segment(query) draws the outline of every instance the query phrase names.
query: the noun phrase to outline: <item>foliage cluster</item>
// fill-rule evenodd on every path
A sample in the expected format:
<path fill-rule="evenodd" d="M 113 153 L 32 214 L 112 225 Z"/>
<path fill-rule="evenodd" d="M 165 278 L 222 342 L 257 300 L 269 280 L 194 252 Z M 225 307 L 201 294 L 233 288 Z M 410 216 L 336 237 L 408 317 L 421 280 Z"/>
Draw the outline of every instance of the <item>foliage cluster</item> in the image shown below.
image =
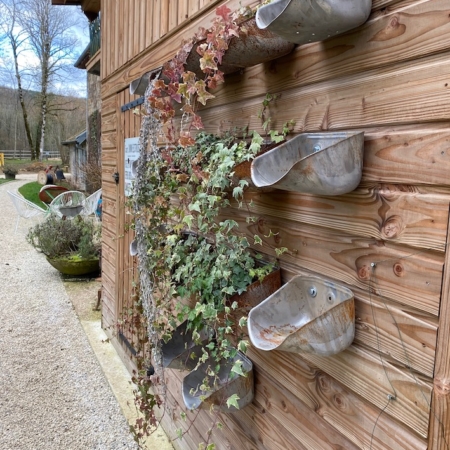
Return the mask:
<path fill-rule="evenodd" d="M 210 92 L 224 82 L 224 73 L 219 69 L 232 37 L 239 37 L 240 33 L 246 33 L 245 25 L 240 23 L 254 13 L 248 8 L 241 8 L 234 13 L 224 4 L 216 9 L 216 15 L 210 28 L 206 29 L 202 28 L 190 39 L 183 41 L 180 49 L 173 59 L 166 63 L 162 69 L 162 76 L 154 84 L 149 98 L 150 104 L 157 115 L 162 124 L 166 124 L 166 138 L 170 144 L 186 146 L 195 144 L 191 133 L 192 129 L 200 130 L 204 128 L 201 118 L 196 112 L 199 103 L 203 105 L 215 96 Z M 199 55 L 200 73 L 195 73 L 185 68 L 192 51 Z M 183 122 L 180 132 L 176 132 L 173 120 L 175 116 L 175 107 L 177 103 L 182 105 Z"/>
<path fill-rule="evenodd" d="M 98 257 L 101 246 L 101 227 L 97 222 L 81 216 L 78 216 L 72 220 L 62 220 L 55 215 L 51 215 L 44 221 L 29 229 L 26 239 L 32 246 L 41 251 L 47 256 L 51 258 L 57 258 L 77 255 L 82 258 L 93 258 Z"/>
<path fill-rule="evenodd" d="M 210 389 L 217 381 L 220 363 L 235 358 L 239 350 L 245 353 L 248 343 L 242 331 L 247 319 L 240 309 L 238 298 L 254 280 L 262 280 L 273 268 L 273 264 L 257 263 L 261 257 L 250 249 L 256 244 L 262 244 L 261 238 L 256 235 L 252 241 L 239 228 L 239 222 L 228 217 L 232 202 L 237 202 L 239 207 L 252 207 L 244 202 L 244 190 L 248 183 L 245 179 L 237 179 L 234 169 L 238 164 L 252 160 L 261 149 L 263 138 L 256 133 L 239 139 L 229 133 L 219 136 L 197 131 L 204 127 L 196 108 L 215 96 L 209 92 L 225 80 L 219 68 L 231 38 L 245 32 L 245 27 L 236 23 L 249 13 L 245 8 L 234 14 L 224 5 L 216 9 L 217 15 L 210 29 L 201 29 L 193 39 L 183 43 L 177 55 L 164 66 L 158 80 L 152 80 L 146 100 L 147 115 L 143 117 L 141 132 L 141 155 L 132 202 L 139 260 L 140 284 L 140 302 L 147 319 L 148 333 L 155 373 L 149 377 L 144 363 L 143 371 L 132 379 L 136 385 L 136 403 L 143 416 L 134 426 L 135 437 L 140 438 L 158 423 L 154 407 L 164 404 L 164 377 L 161 366 L 161 343 L 171 339 L 177 326 L 186 321 L 195 342 L 200 344 L 202 329 L 212 330 L 213 339 L 204 346 L 198 364 L 209 363 L 208 374 L 201 387 L 202 392 Z M 200 74 L 187 70 L 185 65 L 193 48 L 200 55 Z M 231 369 L 231 376 L 246 376 L 242 371 L 242 362 L 238 358 Z M 177 131 L 174 124 L 176 103 L 181 103 L 181 129 Z M 159 133 L 164 128 L 167 143 L 162 149 L 158 144 Z M 237 405 L 237 396 L 228 399 L 227 405 Z M 276 141 L 284 138 L 276 133 L 268 133 Z M 249 216 L 247 222 L 252 222 L 256 218 Z M 268 109 L 271 97 L 263 108 Z M 207 448 L 214 448 L 207 440 Z"/>
<path fill-rule="evenodd" d="M 18 169 L 16 166 L 10 165 L 4 165 L 6 166 L 2 166 L 1 169 L 3 173 L 6 177 L 13 177 L 18 173 Z"/>

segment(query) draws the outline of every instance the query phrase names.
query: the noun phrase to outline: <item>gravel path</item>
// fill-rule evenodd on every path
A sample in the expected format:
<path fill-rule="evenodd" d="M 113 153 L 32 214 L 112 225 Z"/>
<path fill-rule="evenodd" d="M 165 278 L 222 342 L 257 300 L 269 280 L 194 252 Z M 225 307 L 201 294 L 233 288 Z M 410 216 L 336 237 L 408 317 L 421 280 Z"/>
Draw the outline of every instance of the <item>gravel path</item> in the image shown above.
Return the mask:
<path fill-rule="evenodd" d="M 44 256 L 32 248 L 25 240 L 26 229 L 33 223 L 29 220 L 21 219 L 18 230 L 14 235 L 16 213 L 6 191 L 17 188 L 31 179 L 35 181 L 36 175 L 19 175 L 17 181 L 0 185 L 0 450 L 86 450 L 95 449 L 108 450 L 137 448 L 129 432 L 127 423 L 101 369 L 69 300 L 59 275 L 47 262 Z"/>

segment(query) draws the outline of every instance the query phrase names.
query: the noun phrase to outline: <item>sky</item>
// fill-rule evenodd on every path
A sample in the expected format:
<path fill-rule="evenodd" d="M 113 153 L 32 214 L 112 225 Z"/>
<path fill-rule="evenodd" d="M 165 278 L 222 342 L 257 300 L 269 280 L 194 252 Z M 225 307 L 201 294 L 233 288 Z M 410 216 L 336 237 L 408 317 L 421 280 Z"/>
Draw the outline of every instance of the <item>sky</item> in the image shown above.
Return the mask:
<path fill-rule="evenodd" d="M 71 95 L 75 95 L 81 97 L 86 97 L 86 71 L 74 68 L 74 70 L 61 80 L 55 83 L 52 90 L 62 94 L 69 89 Z M 89 43 L 89 32 L 88 21 L 79 7 L 73 6 L 55 6 L 55 8 L 63 8 L 67 14 L 75 14 L 80 17 L 77 27 L 73 27 L 72 31 L 77 38 L 77 47 L 75 51 L 72 64 L 74 64 Z M 38 66 L 39 61 L 31 51 L 25 51 L 18 56 L 20 70 Z M 7 41 L 1 41 L 0 35 L 0 72 L 6 70 L 8 58 L 11 54 L 11 50 Z M 12 77 L 7 75 L 0 78 L 0 85 L 11 87 L 15 87 Z M 31 86 L 24 85 L 25 88 L 31 88 Z"/>

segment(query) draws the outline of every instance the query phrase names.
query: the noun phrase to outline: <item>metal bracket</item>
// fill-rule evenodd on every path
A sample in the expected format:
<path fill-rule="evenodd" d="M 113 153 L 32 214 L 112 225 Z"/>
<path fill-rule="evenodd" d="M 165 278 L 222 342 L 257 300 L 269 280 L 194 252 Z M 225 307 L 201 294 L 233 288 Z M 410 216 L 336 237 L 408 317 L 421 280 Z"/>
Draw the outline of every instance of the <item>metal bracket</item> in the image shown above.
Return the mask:
<path fill-rule="evenodd" d="M 143 96 L 139 98 L 122 106 L 121 107 L 121 111 L 123 112 L 127 111 L 144 103 L 144 96 Z"/>

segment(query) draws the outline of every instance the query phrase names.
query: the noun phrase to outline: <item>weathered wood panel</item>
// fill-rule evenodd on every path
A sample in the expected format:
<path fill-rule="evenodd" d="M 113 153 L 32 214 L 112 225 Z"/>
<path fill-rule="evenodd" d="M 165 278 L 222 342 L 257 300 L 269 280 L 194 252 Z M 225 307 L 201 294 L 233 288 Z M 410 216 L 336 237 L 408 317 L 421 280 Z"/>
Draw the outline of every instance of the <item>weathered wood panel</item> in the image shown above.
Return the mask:
<path fill-rule="evenodd" d="M 307 362 L 297 355 L 284 352 L 262 352 L 251 348 L 248 354 L 259 372 L 267 373 L 276 377 L 275 386 L 283 386 L 293 398 L 297 398 L 306 404 L 309 409 L 317 414 L 357 446 L 362 449 L 402 449 L 406 450 L 415 449 L 426 449 L 426 442 L 413 431 L 393 419 L 355 393 L 353 387 L 347 388 L 312 364 Z M 313 445 L 309 448 L 317 449 L 322 448 L 317 445 Z M 383 406 L 388 403 L 387 397 Z"/>
<path fill-rule="evenodd" d="M 148 71 L 160 66 L 172 58 L 178 50 L 182 39 L 192 37 L 198 30 L 201 26 L 206 28 L 210 25 L 215 13 L 213 7 L 220 3 L 224 3 L 228 5 L 231 10 L 236 10 L 242 5 L 256 6 L 259 2 L 256 0 L 229 0 L 225 2 L 221 2 L 221 0 L 214 0 L 210 2 L 204 7 L 206 12 L 204 14 L 196 13 L 197 14 L 190 13 L 190 17 L 182 23 L 178 22 L 178 17 L 187 16 L 183 9 L 188 0 L 177 0 L 169 4 L 169 25 L 174 23 L 173 15 L 176 10 L 177 18 L 175 27 L 170 29 L 163 38 L 151 44 L 139 55 L 139 59 L 136 59 L 132 62 L 124 63 L 119 57 L 120 63 L 114 67 L 110 66 L 110 72 L 102 74 L 102 99 L 121 91 L 133 80 L 139 77 Z M 108 43 L 102 39 L 102 48 L 108 48 Z M 110 0 L 117 2 L 120 0 Z"/>
<path fill-rule="evenodd" d="M 387 361 L 354 345 L 337 355 L 325 358 L 310 354 L 301 355 L 307 360 L 341 383 L 382 409 L 388 414 L 405 424 L 425 438 L 427 437 L 430 408 L 432 384 L 430 380 L 423 379 L 415 374 L 400 370 Z M 386 398 L 390 395 L 394 398 L 390 401 Z"/>
<path fill-rule="evenodd" d="M 111 38 L 115 38 L 115 50 L 104 55 L 102 63 L 102 78 L 109 76 L 168 33 L 197 15 L 201 8 L 208 7 L 220 1 L 208 2 L 201 2 L 197 0 L 154 0 L 150 1 L 134 0 L 125 1 L 121 0 L 109 0 L 102 5 L 102 48 L 110 48 Z"/>
<path fill-rule="evenodd" d="M 430 417 L 429 448 L 435 450 L 444 450 L 449 448 L 450 436 L 450 347 L 449 339 L 450 329 L 450 253 L 447 249 L 442 288 L 442 296 L 437 344 L 436 361 L 436 366 L 434 378 L 434 386 L 432 402 L 432 411 Z M 448 238 L 448 243 L 450 243 L 450 217 L 449 219 Z"/>
<path fill-rule="evenodd" d="M 267 215 L 257 218 L 256 223 L 247 224 L 245 211 L 234 209 L 228 215 L 239 223 L 241 232 L 245 232 L 251 243 L 255 235 L 259 235 L 263 242 L 262 247 L 255 248 L 276 257 L 275 248 L 287 247 L 288 251 L 280 257 L 281 263 L 290 269 L 298 267 L 335 279 L 347 284 L 382 296 L 430 313 L 437 316 L 439 307 L 442 275 L 444 259 L 442 254 L 430 251 L 422 251 L 372 239 L 357 238 L 344 234 L 336 233 L 331 230 L 308 226 L 294 221 L 282 220 Z M 371 263 L 377 264 L 376 274 L 372 272 Z M 397 276 L 401 268 L 401 276 Z M 274 236 L 269 236 L 271 231 Z"/>
<path fill-rule="evenodd" d="M 399 9 L 389 10 L 387 14 L 376 17 L 355 30 L 338 37 L 325 41 L 297 47 L 291 54 L 265 65 L 254 66 L 245 70 L 243 74 L 234 74 L 229 77 L 232 82 L 223 84 L 215 91 L 216 99 L 208 103 L 211 105 L 222 104 L 265 95 L 266 92 L 279 93 L 329 80 L 331 87 L 333 79 L 338 84 L 348 81 L 349 76 L 364 72 L 364 77 L 369 70 L 385 67 L 390 73 L 396 70 L 392 66 L 402 62 L 420 59 L 434 53 L 449 51 L 450 41 L 444 37 L 450 35 L 450 23 L 448 19 L 448 3 L 444 0 L 425 1 L 401 3 L 397 5 Z M 390 95 L 386 93 L 385 100 L 390 102 Z M 441 90 L 445 91 L 445 80 L 441 86 Z M 390 106 L 396 106 L 395 96 Z"/>
<path fill-rule="evenodd" d="M 322 83 L 282 92 L 281 97 L 270 107 L 271 115 L 274 119 L 272 128 L 281 129 L 283 124 L 294 119 L 296 132 L 327 130 L 352 129 L 444 121 L 450 121 L 450 112 L 447 106 L 450 99 L 450 88 L 447 87 L 450 74 L 450 63 L 448 57 L 444 54 L 399 64 L 394 67 L 383 67 L 342 79 L 329 80 Z M 232 103 L 213 108 L 211 103 L 209 108 L 201 112 L 206 129 L 216 132 L 224 129 L 243 128 L 263 132 L 261 121 L 258 115 L 267 89 L 267 84 L 259 92 L 257 80 L 253 80 L 244 95 L 238 98 L 252 97 L 252 90 L 261 93 L 260 97 L 247 100 L 239 105 L 239 116 L 236 115 L 236 104 Z M 228 90 L 232 85 L 225 83 Z"/>
<path fill-rule="evenodd" d="M 382 354 L 384 358 L 399 363 L 431 378 L 433 377 L 437 329 L 437 322 L 425 316 L 421 316 L 416 312 L 404 311 L 396 304 L 374 295 L 360 295 L 358 292 L 356 304 L 356 329 L 355 342 Z"/>
<path fill-rule="evenodd" d="M 402 186 L 382 184 L 369 187 L 362 187 L 346 195 L 330 197 L 301 194 L 279 190 L 269 193 L 248 192 L 245 196 L 247 203 L 253 205 L 249 209 L 251 214 L 262 215 L 276 211 L 278 217 L 342 231 L 348 234 L 384 240 L 421 248 L 427 248 L 445 251 L 448 210 L 448 197 L 443 195 L 423 194 L 414 186 Z M 369 167 L 373 152 L 366 149 L 365 167 Z M 402 161 L 408 160 L 407 156 L 403 155 Z"/>
<path fill-rule="evenodd" d="M 275 247 L 286 246 L 290 251 L 280 258 L 285 281 L 294 273 L 312 273 L 343 282 L 355 291 L 357 326 L 355 344 L 345 352 L 332 358 L 249 351 L 257 372 L 256 397 L 252 406 L 236 415 L 223 414 L 224 432 L 220 436 L 214 431 L 220 448 L 253 449 L 305 448 L 312 449 L 427 449 L 428 421 L 430 425 L 429 448 L 443 450 L 450 439 L 442 425 L 448 420 L 448 392 L 447 309 L 448 273 L 443 268 L 448 259 L 447 244 L 450 163 L 449 88 L 450 11 L 446 0 L 373 0 L 373 14 L 365 25 L 338 38 L 297 48 L 290 56 L 228 76 L 202 114 L 208 131 L 224 130 L 243 125 L 262 131 L 258 114 L 266 92 L 282 94 L 269 106 L 273 128 L 280 128 L 285 121 L 296 118 L 295 132 L 342 129 L 365 130 L 365 153 L 363 179 L 359 189 L 343 197 L 321 197 L 282 192 L 246 194 L 254 203 L 250 211 L 226 211 L 240 222 L 247 235 L 277 233 L 273 238 L 263 238 L 263 251 L 273 255 Z M 138 119 L 117 111 L 115 102 L 119 96 L 124 103 L 130 95 L 122 91 L 133 79 L 169 60 L 179 47 L 180 38 L 193 35 L 200 25 L 209 25 L 217 1 L 200 0 L 143 2 L 148 21 L 137 15 L 137 0 L 131 0 L 135 29 L 103 34 L 117 46 L 101 63 L 108 66 L 102 89 L 106 114 L 105 122 L 104 186 L 107 204 L 122 200 L 110 175 L 123 164 L 123 138 L 137 135 Z M 111 205 L 104 221 L 116 233 L 105 236 L 106 265 L 107 297 L 127 301 L 134 264 L 127 255 L 128 236 L 115 240 L 125 225 L 124 210 Z M 170 374 L 169 413 L 162 419 L 175 436 L 175 427 L 187 427 L 175 418 L 183 408 L 179 390 L 180 374 Z M 212 419 L 203 411 L 188 437 L 179 443 L 181 449 L 195 449 L 207 434 Z M 116 28 L 129 27 L 126 9 L 114 0 L 105 9 Z M 248 226 L 244 221 L 248 214 L 257 216 L 256 225 Z M 433 403 L 430 410 L 432 379 L 435 372 Z M 240 1 L 223 2 L 235 9 Z M 201 16 L 191 9 L 208 8 Z M 108 308 L 105 313 L 111 322 L 113 314 Z M 396 400 L 387 400 L 387 394 L 396 395 Z M 114 254 L 113 244 L 123 247 Z M 435 345 L 439 323 L 439 342 Z"/>

